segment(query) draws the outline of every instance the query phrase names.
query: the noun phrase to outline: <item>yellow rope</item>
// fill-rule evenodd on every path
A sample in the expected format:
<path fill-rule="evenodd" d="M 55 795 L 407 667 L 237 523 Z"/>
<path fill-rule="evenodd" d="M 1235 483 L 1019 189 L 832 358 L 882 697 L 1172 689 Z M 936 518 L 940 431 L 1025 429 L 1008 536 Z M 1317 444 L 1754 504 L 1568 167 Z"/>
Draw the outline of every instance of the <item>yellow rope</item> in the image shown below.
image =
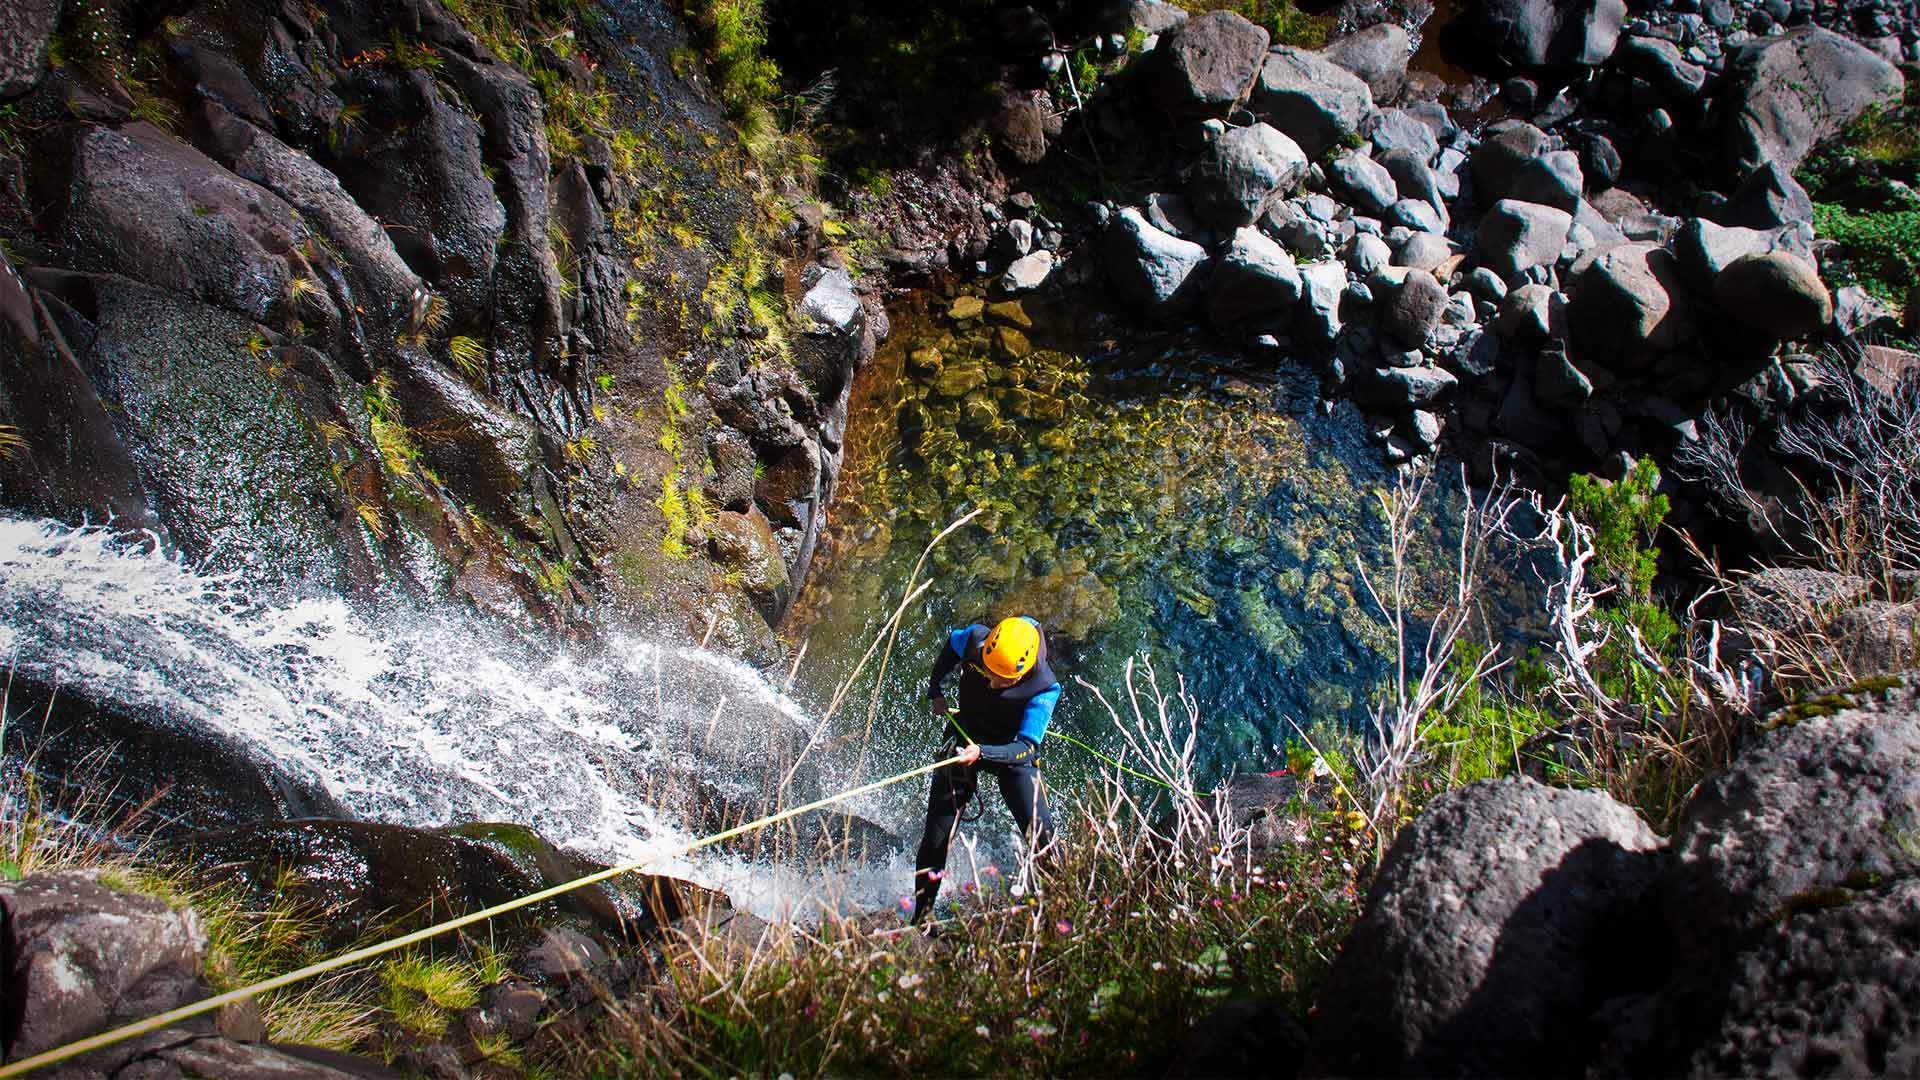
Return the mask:
<path fill-rule="evenodd" d="M 680 847 L 671 853 L 658 854 L 597 872 L 535 893 L 237 989 L 29 1057 L 0 1068 L 1 1080 L 108 1046 L 260 994 L 405 947 L 452 930 L 552 898 L 633 871 L 664 858 L 685 854 L 849 798 L 879 790 L 959 761 L 956 756 L 750 822 Z"/>

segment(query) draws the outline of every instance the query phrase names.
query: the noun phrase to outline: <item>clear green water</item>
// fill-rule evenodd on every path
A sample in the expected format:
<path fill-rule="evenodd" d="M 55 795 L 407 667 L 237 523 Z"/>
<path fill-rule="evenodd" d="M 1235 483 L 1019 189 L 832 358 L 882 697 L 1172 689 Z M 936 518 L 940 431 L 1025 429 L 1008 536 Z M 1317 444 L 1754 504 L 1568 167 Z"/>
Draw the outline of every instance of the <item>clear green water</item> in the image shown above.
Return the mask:
<path fill-rule="evenodd" d="M 936 547 L 927 565 L 933 587 L 907 611 L 883 681 L 870 666 L 834 724 L 843 740 L 864 741 L 875 766 L 925 761 L 940 731 L 925 707 L 925 678 L 947 627 L 1029 613 L 1049 627 L 1053 665 L 1067 689 L 1054 726 L 1103 749 L 1118 744 L 1109 716 L 1076 677 L 1102 688 L 1117 704 L 1127 659 L 1144 654 L 1168 690 L 1181 681 L 1200 706 L 1200 759 L 1207 777 L 1280 767 L 1293 725 L 1359 725 L 1390 666 L 1393 639 L 1356 573 L 1362 559 L 1378 565 L 1385 530 L 1378 498 L 1394 481 L 1350 404 L 1324 415 L 1316 399 L 1317 376 L 1192 349 L 1179 338 L 1127 333 L 1029 308 L 1035 327 L 1011 338 L 994 317 L 956 322 L 942 301 L 935 313 L 901 319 L 892 343 L 859 378 L 842 488 L 831 509 L 829 537 L 789 629 L 808 645 L 796 691 L 820 706 L 853 668 L 905 591 L 912 568 L 933 534 L 974 507 L 984 513 Z M 1086 753 L 1050 742 L 1045 759 L 1058 787 L 1092 767 Z M 1444 515 L 1435 509 L 1417 546 L 1432 550 Z M 877 684 L 878 704 L 868 728 L 868 697 Z"/>

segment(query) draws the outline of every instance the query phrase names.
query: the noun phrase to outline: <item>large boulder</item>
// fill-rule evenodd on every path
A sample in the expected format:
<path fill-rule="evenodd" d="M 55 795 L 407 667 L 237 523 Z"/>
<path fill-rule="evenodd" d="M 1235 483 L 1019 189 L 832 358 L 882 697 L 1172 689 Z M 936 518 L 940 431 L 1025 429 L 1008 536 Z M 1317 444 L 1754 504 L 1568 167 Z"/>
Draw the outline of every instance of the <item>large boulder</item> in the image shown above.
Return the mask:
<path fill-rule="evenodd" d="M 46 71 L 49 44 L 55 30 L 61 5 L 60 0 L 17 0 L 0 9 L 0 99 L 11 98 L 25 93 L 36 85 Z"/>
<path fill-rule="evenodd" d="M 1217 260 L 1208 291 L 1208 313 L 1216 324 L 1229 326 L 1256 320 L 1286 320 L 1300 296 L 1303 286 L 1301 276 L 1294 259 L 1284 248 L 1257 229 L 1249 227 L 1236 230 L 1229 248 Z"/>
<path fill-rule="evenodd" d="M 1920 801 L 1920 692 L 1897 679 L 1807 700 L 1769 718 L 1774 733 L 1704 785 L 1683 814 L 1672 839 L 1677 866 L 1670 903 L 1673 923 L 1693 946 L 1709 953 L 1828 893 L 1916 875 L 1915 855 L 1902 846 L 1901 837 L 1912 831 Z"/>
<path fill-rule="evenodd" d="M 1151 225 L 1137 209 L 1127 207 L 1115 214 L 1104 234 L 1103 247 L 1107 272 L 1116 291 L 1127 301 L 1141 305 L 1149 317 L 1174 315 L 1191 306 L 1202 283 L 1198 272 L 1208 259 L 1205 247 L 1170 235 Z"/>
<path fill-rule="evenodd" d="M 1806 259 L 1811 251 L 1801 248 L 1795 231 L 1772 231 L 1720 225 L 1702 218 L 1689 218 L 1674 235 L 1673 250 L 1690 285 L 1702 291 L 1710 290 L 1721 272 L 1741 258 L 1782 250 L 1792 251 Z"/>
<path fill-rule="evenodd" d="M 49 212 L 49 226 L 61 240 L 66 267 L 122 275 L 163 290 L 225 308 L 260 323 L 288 314 L 289 280 L 296 275 L 295 252 L 307 235 L 293 209 L 277 196 L 238 177 L 194 149 L 143 121 L 117 127 L 75 126 L 63 148 L 66 185 Z"/>
<path fill-rule="evenodd" d="M 1584 183 L 1577 152 L 1557 148 L 1549 135 L 1525 121 L 1507 120 L 1491 125 L 1469 161 L 1477 197 L 1483 206 L 1507 198 L 1540 204 L 1573 213 L 1580 200 Z"/>
<path fill-rule="evenodd" d="M 207 941 L 205 928 L 191 910 L 176 910 L 160 899 L 117 892 L 103 885 L 96 874 L 72 872 L 0 882 L 0 925 L 7 965 L 4 985 L 9 1017 L 6 1034 L 5 1058 L 14 1060 L 64 1045 L 76 1039 L 172 1009 L 206 993 L 200 963 Z"/>
<path fill-rule="evenodd" d="M 1779 36 L 1752 41 L 1732 49 L 1727 63 L 1729 82 L 1724 121 L 1727 159 L 1743 173 L 1772 161 L 1790 172 L 1815 145 L 1837 134 L 1869 107 L 1900 99 L 1905 81 L 1897 68 L 1873 51 L 1845 37 L 1816 26 L 1802 26 Z"/>
<path fill-rule="evenodd" d="M 1370 892 L 1365 913 L 1346 941 L 1321 995 L 1307 1069 L 1309 1075 L 1556 1075 L 1580 1069 L 1569 1048 L 1585 1043 L 1589 1024 L 1602 1002 L 1618 990 L 1615 973 L 1641 959 L 1658 970 L 1657 940 L 1630 936 L 1664 863 L 1658 838 L 1626 807 L 1600 793 L 1550 788 L 1525 779 L 1483 782 L 1445 794 L 1399 834 Z"/>
<path fill-rule="evenodd" d="M 1685 295 L 1676 260 L 1667 250 L 1648 242 L 1617 246 L 1594 259 L 1571 282 L 1568 298 L 1568 323 L 1575 355 L 1584 368 L 1595 366 L 1616 371 L 1637 371 L 1645 368 L 1656 354 L 1671 350 L 1679 341 L 1685 318 Z"/>
<path fill-rule="evenodd" d="M 1247 127 L 1230 129 L 1211 141 L 1188 177 L 1188 195 L 1195 212 L 1225 232 L 1255 223 L 1276 199 L 1285 195 L 1302 180 L 1309 164 L 1297 142 L 1264 122 Z"/>
<path fill-rule="evenodd" d="M 1504 281 L 1534 267 L 1553 265 L 1559 258 L 1573 223 L 1573 216 L 1556 208 L 1504 198 L 1497 202 L 1483 219 L 1477 239 L 1479 260 Z"/>
<path fill-rule="evenodd" d="M 1833 299 L 1813 267 L 1801 258 L 1783 251 L 1743 256 L 1726 267 L 1714 279 L 1713 294 L 1718 305 L 1742 327 L 1753 328 L 1775 339 L 1792 339 L 1817 331 L 1833 320 Z"/>
<path fill-rule="evenodd" d="M 1683 1069 L 1692 1076 L 1920 1076 L 1920 1070 L 1920 954 L 1920 882 L 1906 880 L 1881 888 L 1821 896 L 1781 910 L 1780 919 L 1737 955 L 1726 981 L 1719 1015 L 1701 1031 L 1690 1060 L 1655 1067 L 1660 1073 Z"/>
<path fill-rule="evenodd" d="M 1677 105 L 1684 103 L 1690 105 L 1703 88 L 1707 77 L 1706 68 L 1685 59 L 1678 45 L 1662 38 L 1635 35 L 1628 38 L 1617 50 L 1615 62 L 1621 69 L 1645 79 L 1664 100 Z"/>
<path fill-rule="evenodd" d="M 1611 57 L 1618 43 L 1627 11 L 1626 0 L 1477 0 L 1462 13 L 1451 32 L 1474 51 L 1506 66 L 1530 72 L 1557 72 L 1579 67 L 1598 67 Z"/>
<path fill-rule="evenodd" d="M 1356 398 L 1364 405 L 1403 413 L 1411 410 L 1430 406 L 1451 396 L 1458 384 L 1458 378 L 1443 368 L 1431 365 L 1420 365 L 1411 367 L 1364 368 L 1357 374 L 1355 384 Z"/>
<path fill-rule="evenodd" d="M 1214 11 L 1190 19 L 1163 39 L 1153 53 L 1151 81 L 1160 106 L 1183 116 L 1225 116 L 1246 99 L 1250 86 L 1259 73 L 1270 38 L 1267 30 L 1230 11 Z"/>
<path fill-rule="evenodd" d="M 1283 45 L 1268 53 L 1251 97 L 1251 106 L 1256 113 L 1295 140 L 1310 158 L 1318 158 L 1330 148 L 1348 142 L 1358 134 L 1362 122 L 1374 105 L 1367 83 L 1317 52 Z"/>
<path fill-rule="evenodd" d="M 1777 161 L 1769 161 L 1754 169 L 1717 213 L 1719 221 L 1724 225 L 1767 230 L 1812 220 L 1812 198 L 1794 178 L 1790 170 Z"/>
<path fill-rule="evenodd" d="M 1322 345 L 1333 344 L 1343 325 L 1341 302 L 1346 293 L 1348 281 L 1346 269 L 1342 263 L 1328 260 L 1310 263 L 1301 269 L 1302 291 L 1296 324 L 1303 335 Z"/>
<path fill-rule="evenodd" d="M 1389 20 L 1372 25 L 1336 39 L 1320 50 L 1324 57 L 1352 73 L 1366 83 L 1375 102 L 1389 102 L 1399 95 L 1406 82 L 1412 44 L 1407 30 L 1397 22 Z"/>

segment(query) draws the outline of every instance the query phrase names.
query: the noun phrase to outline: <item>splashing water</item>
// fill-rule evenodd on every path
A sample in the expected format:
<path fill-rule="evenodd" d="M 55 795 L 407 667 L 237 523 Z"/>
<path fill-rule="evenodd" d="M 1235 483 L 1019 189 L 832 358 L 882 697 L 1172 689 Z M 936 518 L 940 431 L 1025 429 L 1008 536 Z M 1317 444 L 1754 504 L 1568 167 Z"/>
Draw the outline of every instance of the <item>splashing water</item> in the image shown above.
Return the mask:
<path fill-rule="evenodd" d="M 529 824 L 552 842 L 609 862 L 631 861 L 690 839 L 662 779 L 691 772 L 720 785 L 781 774 L 791 760 L 775 748 L 806 743 L 815 721 L 753 669 L 733 659 L 701 650 L 618 636 L 593 653 L 540 647 L 455 612 L 390 602 L 372 619 L 334 595 L 270 602 L 235 577 L 205 575 L 160 553 L 158 540 L 50 522 L 0 518 L 0 655 L 11 654 L 18 671 L 126 706 L 146 706 L 235 739 L 261 759 L 318 780 L 357 817 L 420 827 L 478 820 Z M 650 869 L 728 891 L 735 903 L 767 918 L 804 918 L 819 911 L 889 905 L 911 872 L 904 854 L 822 878 L 816 869 L 748 862 L 728 853 L 664 860 Z M 885 812 L 878 802 L 846 808 L 858 813 Z"/>

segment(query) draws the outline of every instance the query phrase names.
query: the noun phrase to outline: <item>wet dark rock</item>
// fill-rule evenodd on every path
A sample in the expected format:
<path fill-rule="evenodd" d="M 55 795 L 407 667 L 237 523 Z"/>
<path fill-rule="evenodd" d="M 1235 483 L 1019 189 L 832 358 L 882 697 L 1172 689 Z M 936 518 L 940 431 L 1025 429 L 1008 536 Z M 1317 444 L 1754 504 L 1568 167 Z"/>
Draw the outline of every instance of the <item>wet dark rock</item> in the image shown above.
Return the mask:
<path fill-rule="evenodd" d="M 784 559 L 773 533 L 772 526 L 758 508 L 750 506 L 744 513 L 724 509 L 715 515 L 708 538 L 715 565 L 727 572 L 739 572 L 746 594 L 757 604 L 775 610 L 780 610 L 791 596 L 790 581 Z"/>
<path fill-rule="evenodd" d="M 1727 160 L 1743 173 L 1771 162 L 1790 172 L 1815 145 L 1837 134 L 1870 106 L 1899 99 L 1905 82 L 1895 66 L 1854 41 L 1817 27 L 1801 27 L 1774 38 L 1759 39 L 1731 49 L 1728 58 L 1729 89 L 1724 130 Z"/>
<path fill-rule="evenodd" d="M 1317 52 L 1281 45 L 1267 54 L 1249 103 L 1253 111 L 1298 143 L 1309 158 L 1317 159 L 1332 147 L 1346 143 L 1359 133 L 1361 123 L 1374 105 L 1366 83 Z"/>
<path fill-rule="evenodd" d="M 1630 936 L 1664 863 L 1659 840 L 1630 810 L 1600 793 L 1549 788 L 1526 779 L 1482 782 L 1444 795 L 1400 833 L 1369 893 L 1366 911 L 1342 948 L 1319 1001 L 1307 1069 L 1309 1075 L 1558 1074 L 1577 1061 L 1591 1015 L 1641 969 L 1662 970 L 1657 938 L 1634 944 Z"/>
<path fill-rule="evenodd" d="M 1203 283 L 1197 272 L 1207 261 L 1207 251 L 1199 245 L 1170 235 L 1151 225 L 1137 209 L 1127 208 L 1117 213 L 1105 232 L 1103 241 L 1106 267 L 1111 282 L 1122 298 L 1141 305 L 1149 317 L 1174 315 L 1192 305 Z"/>
<path fill-rule="evenodd" d="M 1375 102 L 1384 103 L 1394 100 L 1405 84 L 1412 47 L 1408 32 L 1397 22 L 1386 21 L 1369 26 L 1333 40 L 1320 51 L 1324 57 L 1352 73 L 1366 83 Z"/>
<path fill-rule="evenodd" d="M 206 943 L 206 932 L 192 911 L 176 911 L 162 900 L 115 891 L 102 885 L 95 874 L 71 872 L 0 883 L 0 911 L 4 911 L 5 995 L 9 1008 L 5 1051 L 11 1061 L 61 1046 L 83 1036 L 160 1013 L 202 997 L 208 989 L 201 976 L 201 955 Z"/>
<path fill-rule="evenodd" d="M 1230 246 L 1217 260 L 1208 289 L 1208 313 L 1217 325 L 1232 325 L 1252 321 L 1285 323 L 1301 294 L 1302 283 L 1299 271 L 1291 255 L 1257 229 L 1243 228 L 1236 231 Z"/>
<path fill-rule="evenodd" d="M 46 72 L 48 58 L 48 47 L 54 33 L 62 0 L 19 0 L 0 11 L 0 99 L 16 97 L 32 89 Z"/>
<path fill-rule="evenodd" d="M 539 932 L 534 944 L 523 952 L 515 966 L 539 981 L 562 983 L 601 975 L 609 960 L 606 950 L 591 938 L 577 931 L 565 928 L 546 928 Z"/>
<path fill-rule="evenodd" d="M 1620 180 L 1623 164 L 1621 156 L 1612 140 L 1603 135 L 1592 135 L 1581 143 L 1580 162 L 1587 186 L 1592 190 L 1599 191 L 1610 190 Z"/>
<path fill-rule="evenodd" d="M 20 671 L 13 679 L 8 706 L 12 715 L 46 716 L 45 726 L 8 725 L 4 750 L 9 759 L 32 759 L 51 806 L 81 806 L 90 799 L 112 818 L 144 806 L 143 820 L 159 835 L 182 835 L 196 830 L 227 828 L 256 821 L 298 817 L 347 817 L 347 813 L 317 777 L 301 774 L 265 759 L 236 740 L 209 730 L 195 717 L 180 715 L 162 707 L 105 701 L 81 686 L 62 685 L 55 689 Z M 101 796 L 103 776 L 111 777 L 110 796 Z"/>
<path fill-rule="evenodd" d="M 1756 229 L 1776 229 L 1787 225 L 1810 221 L 1813 215 L 1813 200 L 1787 169 L 1777 162 L 1769 161 L 1753 170 L 1729 200 L 1715 211 L 1716 218 L 1723 225 Z"/>
<path fill-rule="evenodd" d="M 1782 250 L 1740 257 L 1722 270 L 1714 279 L 1713 296 L 1722 309 L 1745 327 L 1753 328 L 1782 341 L 1814 332 L 1830 323 L 1833 315 L 1833 299 L 1811 264 Z"/>
<path fill-rule="evenodd" d="M 1166 35 L 1151 55 L 1152 74 L 1157 103 L 1182 116 L 1226 116 L 1245 99 L 1259 72 L 1269 41 L 1269 32 L 1231 11 L 1215 11 L 1187 20 L 1182 26 Z"/>
<path fill-rule="evenodd" d="M 1482 220 L 1477 242 L 1479 260 L 1504 282 L 1535 266 L 1552 266 L 1559 258 L 1573 223 L 1573 217 L 1564 211 L 1541 205 L 1506 199 L 1495 203 Z"/>
<path fill-rule="evenodd" d="M 552 846 L 532 830 L 518 825 L 477 823 L 442 829 L 421 829 L 353 821 L 306 821 L 264 823 L 186 838 L 179 844 L 198 861 L 252 895 L 286 894 L 330 913 L 326 933 L 331 944 L 344 947 L 371 928 L 393 924 L 413 928 L 497 904 L 598 871 L 600 865 Z M 646 938 L 707 899 L 704 890 L 665 876 L 627 875 L 616 882 L 579 889 L 495 921 L 504 932 L 519 933 L 533 927 L 569 923 L 616 940 Z"/>
<path fill-rule="evenodd" d="M 1289 193 L 1304 178 L 1308 162 L 1298 143 L 1264 122 L 1247 127 L 1231 129 L 1212 140 L 1188 176 L 1188 196 L 1195 211 L 1223 232 L 1255 223 L 1275 200 Z"/>

